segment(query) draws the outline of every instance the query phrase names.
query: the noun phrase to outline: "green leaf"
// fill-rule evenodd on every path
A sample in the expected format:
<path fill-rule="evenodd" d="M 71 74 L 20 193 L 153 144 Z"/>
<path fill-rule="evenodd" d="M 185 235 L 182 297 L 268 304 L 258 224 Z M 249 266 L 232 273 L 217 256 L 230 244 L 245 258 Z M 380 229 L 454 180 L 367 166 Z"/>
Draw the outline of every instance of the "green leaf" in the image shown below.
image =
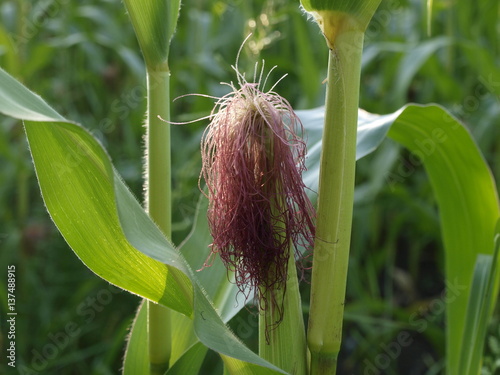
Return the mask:
<path fill-rule="evenodd" d="M 439 37 L 424 41 L 413 47 L 408 49 L 404 56 L 399 63 L 398 72 L 394 75 L 399 78 L 394 81 L 394 86 L 391 92 L 393 102 L 402 104 L 405 102 L 399 102 L 405 98 L 406 98 L 410 88 L 410 85 L 418 72 L 421 71 L 422 66 L 428 61 L 431 56 L 435 55 L 437 51 L 452 44 L 453 40 L 448 37 Z"/>
<path fill-rule="evenodd" d="M 197 270 L 196 275 L 200 283 L 209 296 L 222 320 L 226 323 L 232 318 L 245 306 L 244 296 L 238 293 L 238 288 L 232 281 L 232 275 L 228 275 L 227 271 L 219 257 L 215 258 L 209 267 L 203 267 L 210 253 L 210 244 L 212 240 L 208 226 L 208 222 L 206 214 L 208 206 L 208 200 L 201 194 L 198 204 L 193 227 L 191 232 L 183 243 L 180 244 L 179 249 L 193 270 Z M 194 331 L 193 321 L 180 314 L 173 314 L 171 318 L 172 320 L 172 340 L 175 344 L 172 349 L 171 357 L 173 361 L 181 357 L 188 348 L 198 341 Z"/>
<path fill-rule="evenodd" d="M 449 294 L 455 295 L 455 299 L 449 298 L 446 314 L 447 326 L 447 370 L 451 373 L 458 373 L 460 356 L 460 345 L 464 337 L 465 318 L 475 262 L 479 253 L 491 254 L 496 222 L 500 215 L 497 192 L 495 184 L 487 164 L 467 129 L 443 109 L 437 106 L 408 106 L 393 124 L 389 136 L 405 146 L 422 160 L 435 194 L 438 204 L 445 251 L 445 272 Z"/>
<path fill-rule="evenodd" d="M 489 338 L 488 336 L 488 346 L 492 353 L 496 356 L 500 356 L 500 342 L 498 338 L 494 336 L 490 336 Z"/>
<path fill-rule="evenodd" d="M 147 333 L 147 306 L 143 300 L 140 305 L 134 320 L 128 340 L 124 359 L 122 375 L 147 374 L 150 366 L 149 359 L 148 345 L 146 345 L 148 336 Z"/>
<path fill-rule="evenodd" d="M 200 270 L 195 274 L 212 301 L 223 321 L 227 322 L 240 310 L 245 306 L 245 301 L 240 297 L 237 301 L 238 289 L 235 284 L 230 281 L 225 267 L 218 256 L 213 262 L 211 266 L 201 269 L 210 252 L 209 244 L 213 241 L 208 228 L 206 213 L 208 201 L 202 194 L 197 207 L 193 228 L 191 232 L 183 243 L 179 246 L 179 250 L 183 255 L 193 270 Z M 177 362 L 192 356 L 204 356 L 206 351 L 192 349 L 199 341 L 195 334 L 193 321 L 184 315 L 173 312 L 171 316 L 172 322 L 172 342 L 176 343 L 172 346 L 171 361 L 176 369 Z M 132 332 L 142 329 L 145 338 L 147 326 L 137 318 L 134 322 Z M 193 357 L 191 361 L 198 360 Z M 146 350 L 146 361 L 148 354 Z"/>
<path fill-rule="evenodd" d="M 0 99 L 0 112 L 10 117 L 36 121 L 66 121 L 63 117 L 50 107 L 42 98 L 26 89 L 21 83 L 6 73 L 0 68 Z"/>
<path fill-rule="evenodd" d="M 202 364 L 207 351 L 207 348 L 201 343 L 196 343 L 189 348 L 174 364 L 166 373 L 165 375 L 178 375 L 195 374 L 199 373 Z"/>
<path fill-rule="evenodd" d="M 16 118 L 42 121 L 38 123 L 26 121 L 25 125 L 46 205 L 54 221 L 79 257 L 100 276 L 121 287 L 175 309 L 193 317 L 196 336 L 208 347 L 230 357 L 252 362 L 244 365 L 229 359 L 228 368 L 245 367 L 254 373 L 281 372 L 250 351 L 228 330 L 198 283 L 197 278 L 185 260 L 164 237 L 147 216 L 113 169 L 106 153 L 90 134 L 81 127 L 67 122 L 38 97 L 0 70 L 0 111 Z M 467 130 L 441 108 L 436 106 L 408 106 L 401 111 L 387 116 L 366 115 L 365 137 L 360 129 L 358 137 L 358 157 L 370 152 L 378 145 L 391 125 L 390 135 L 421 157 L 435 191 L 440 211 L 446 256 L 446 274 L 448 282 L 459 292 L 454 301 L 450 301 L 447 311 L 448 366 L 451 372 L 457 369 L 459 348 L 463 336 L 468 293 L 472 279 L 474 261 L 479 253 L 490 253 L 495 221 L 499 215 L 497 194 L 489 169 Z M 388 183 L 403 183 L 406 176 L 388 176 Z M 194 296 L 194 305 L 190 296 L 191 284 L 185 274 L 191 279 Z M 310 171 L 309 180 L 315 177 Z"/>
<path fill-rule="evenodd" d="M 147 305 L 142 300 L 132 326 L 128 340 L 124 360 L 123 370 L 122 374 L 127 375 L 144 374 L 148 373 L 150 364 L 148 346 L 144 344 L 148 343 L 147 324 Z M 175 375 L 194 374 L 198 373 L 207 351 L 207 347 L 195 339 L 193 344 L 182 350 L 182 352 L 176 359 L 172 358 L 173 364 L 165 375 Z M 175 314 L 174 317 L 182 317 L 184 321 L 176 320 L 173 321 L 173 327 L 176 329 L 181 321 L 182 326 L 188 328 L 193 326 L 192 321 L 184 315 L 179 314 Z M 179 351 L 182 347 L 179 343 L 180 335 L 177 336 L 173 335 L 173 341 L 175 344 L 173 349 Z"/>
<path fill-rule="evenodd" d="M 441 107 L 434 105 L 425 106 L 409 105 L 394 113 L 382 116 L 359 114 L 357 156 L 359 158 L 374 150 L 380 144 L 390 126 L 388 135 L 414 153 L 418 158 L 413 159 L 414 168 L 423 164 L 427 173 L 438 203 L 445 255 L 445 268 L 447 291 L 449 295 L 446 315 L 447 359 L 447 370 L 453 374 L 459 372 L 460 346 L 463 339 L 468 297 L 470 293 L 475 261 L 479 253 L 492 254 L 491 242 L 495 232 L 495 225 L 500 213 L 496 187 L 487 164 L 467 129 Z M 323 109 L 298 112 L 308 134 L 313 134 L 308 143 L 309 151 L 309 164 L 314 166 L 304 176 L 307 186 L 314 190 L 317 185 L 318 173 L 314 168 L 315 158 L 319 159 L 321 145 L 317 139 L 318 127 L 323 121 Z M 385 178 L 390 186 L 406 181 L 407 175 L 392 173 Z M 495 290 L 498 290 L 498 276 L 495 280 Z M 364 122 L 363 117 L 369 120 Z"/>
<path fill-rule="evenodd" d="M 469 298 L 464 330 L 464 341 L 462 342 L 460 359 L 459 374 L 464 375 L 479 373 L 480 365 L 483 351 L 484 339 L 484 335 L 479 341 L 480 331 L 486 331 L 488 320 L 481 319 L 485 303 L 488 286 L 488 282 L 491 277 L 492 255 L 479 254 L 476 261 L 474 271 L 471 287 L 471 293 Z M 478 358 L 476 353 L 480 353 Z"/>
<path fill-rule="evenodd" d="M 324 107 L 320 107 L 310 110 L 300 110 L 296 112 L 304 126 L 306 130 L 308 154 L 307 152 L 306 165 L 307 169 L 302 176 L 305 184 L 308 188 L 307 192 L 311 200 L 314 201 L 318 198 L 314 192 L 318 191 L 319 169 L 319 162 L 321 154 L 323 125 L 324 121 Z M 380 144 L 385 138 L 390 128 L 392 122 L 397 118 L 401 111 L 384 116 L 375 115 L 359 109 L 358 116 L 358 124 L 356 154 L 357 160 L 369 154 L 377 149 Z"/>
<path fill-rule="evenodd" d="M 126 238 L 121 227 L 116 206 L 114 191 L 115 183 L 118 192 L 124 196 L 128 191 L 113 169 L 105 152 L 95 139 L 84 129 L 74 124 L 58 122 L 37 122 L 25 121 L 25 128 L 43 198 L 52 219 L 67 242 L 76 254 L 93 272 L 120 287 L 188 315 L 192 314 L 192 294 L 189 279 L 173 267 L 169 267 L 137 250 Z M 165 240 L 161 251 L 169 253 L 171 257 L 176 257 L 175 248 Z M 139 218 L 131 216 L 131 221 Z"/>
<path fill-rule="evenodd" d="M 478 254 L 474 270 L 470 293 L 468 301 L 465 325 L 460 357 L 460 375 L 479 374 L 482 366 L 483 351 L 489 320 L 494 307 L 497 295 L 497 286 L 495 286 L 498 275 L 498 255 L 500 244 L 500 222 L 499 220 L 496 229 L 494 250 L 493 255 Z"/>
<path fill-rule="evenodd" d="M 144 57 L 148 66 L 153 67 L 159 66 L 167 63 L 169 51 L 170 42 L 174 33 L 179 15 L 180 6 L 181 0 L 124 0 L 125 5 L 128 12 Z"/>
<path fill-rule="evenodd" d="M 116 285 L 189 316 L 194 320 L 194 332 L 203 344 L 217 352 L 247 362 L 246 366 L 256 373 L 284 373 L 248 349 L 229 329 L 221 319 L 183 256 L 170 243 L 147 215 L 117 174 L 103 148 L 87 131 L 78 125 L 60 121 L 61 116 L 55 116 L 51 121 L 35 122 L 25 121 L 25 127 L 44 200 L 51 217 L 72 249 L 89 268 L 101 277 Z M 21 120 L 26 112 L 34 116 L 41 107 L 40 118 L 49 119 L 43 112 L 47 112 L 47 104 L 20 84 L 13 84 L 0 90 L 0 102 L 4 97 L 12 101 L 23 97 L 24 108 L 8 113 Z M 0 69 L 0 82 L 12 82 L 4 71 Z"/>
<path fill-rule="evenodd" d="M 256 369 L 248 363 L 242 361 L 234 358 L 230 356 L 220 355 L 224 363 L 225 369 L 225 373 L 233 375 L 270 375 L 275 373 L 269 369 L 259 369 L 259 372 L 256 372 Z"/>
<path fill-rule="evenodd" d="M 179 245 L 179 250 L 183 255 L 193 270 L 196 270 L 196 274 L 197 278 L 212 301 L 223 321 L 227 322 L 235 316 L 245 305 L 245 301 L 234 282 L 233 275 L 228 273 L 219 256 L 214 259 L 208 259 L 210 252 L 209 246 L 212 242 L 212 238 L 209 230 L 208 221 L 206 214 L 208 207 L 208 199 L 201 193 L 197 208 L 193 227 L 186 240 Z M 204 268 L 204 264 L 209 260 L 210 266 Z"/>
<path fill-rule="evenodd" d="M 461 47 L 468 60 L 467 60 L 471 67 L 475 69 L 477 73 L 478 79 L 487 89 L 496 95 L 500 97 L 500 72 L 497 62 L 492 54 L 490 49 L 481 44 L 474 42 L 463 41 L 459 44 Z"/>

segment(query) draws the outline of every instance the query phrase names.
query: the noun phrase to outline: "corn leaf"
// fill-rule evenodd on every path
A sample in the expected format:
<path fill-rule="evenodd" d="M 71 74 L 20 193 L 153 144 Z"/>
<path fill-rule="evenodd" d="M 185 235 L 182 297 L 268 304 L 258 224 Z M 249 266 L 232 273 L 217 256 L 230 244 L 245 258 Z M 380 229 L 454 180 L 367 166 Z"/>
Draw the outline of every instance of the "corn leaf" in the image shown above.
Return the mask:
<path fill-rule="evenodd" d="M 498 255 L 500 244 L 500 220 L 496 228 L 495 243 L 493 255 L 489 255 L 479 254 L 476 261 L 471 288 L 471 292 L 469 296 L 468 302 L 466 319 L 464 331 L 464 339 L 462 343 L 459 368 L 462 375 L 475 374 L 480 374 L 481 370 L 483 351 L 489 319 L 496 301 L 497 289 L 495 289 L 495 282 L 498 272 Z"/>
<path fill-rule="evenodd" d="M 445 257 L 445 273 L 448 293 L 453 294 L 453 298 L 449 298 L 446 312 L 447 368 L 450 374 L 459 373 L 460 351 L 461 343 L 465 337 L 464 331 L 467 309 L 467 302 L 470 294 L 475 262 L 478 254 L 491 254 L 496 221 L 500 215 L 497 192 L 495 184 L 487 164 L 467 129 L 441 107 L 434 105 L 423 106 L 409 105 L 394 113 L 385 116 L 369 115 L 361 110 L 359 114 L 357 152 L 359 158 L 373 151 L 380 143 L 386 135 L 397 141 L 414 153 L 420 160 L 416 166 L 423 164 L 433 188 L 439 210 Z M 322 108 L 298 112 L 309 136 L 309 162 L 310 169 L 304 176 L 306 183 L 314 190 L 317 185 L 318 173 L 314 166 L 318 163 L 321 145 L 320 138 L 324 112 Z M 388 184 L 404 183 L 406 175 L 394 173 L 385 177 Z M 493 287 L 498 291 L 498 276 Z"/>
<path fill-rule="evenodd" d="M 227 322 L 240 310 L 245 306 L 245 302 L 241 297 L 237 300 L 238 290 L 235 284 L 231 282 L 225 267 L 219 258 L 215 259 L 210 267 L 203 268 L 203 264 L 207 259 L 210 250 L 209 245 L 212 241 L 208 226 L 206 214 L 208 202 L 202 194 L 199 201 L 192 230 L 184 242 L 179 246 L 179 250 L 183 255 L 193 270 L 200 270 L 196 274 L 201 284 L 213 302 L 223 322 Z M 186 356 L 204 356 L 206 351 L 194 350 L 193 346 L 199 341 L 194 331 L 193 321 L 183 314 L 172 312 L 171 316 L 172 322 L 172 342 L 176 343 L 172 346 L 171 363 L 175 366 L 182 366 L 175 363 L 179 360 L 185 360 Z M 132 326 L 132 334 L 129 339 L 134 340 L 134 335 L 146 337 L 147 325 L 141 322 L 138 315 Z M 127 364 L 129 354 L 137 359 L 137 354 L 133 351 L 136 346 L 129 342 L 125 356 L 125 364 Z M 148 352 L 141 349 L 147 365 Z M 197 357 L 190 360 L 195 362 Z M 140 335 L 135 331 L 141 331 Z M 143 341 L 140 345 L 144 346 Z"/>
<path fill-rule="evenodd" d="M 198 342 L 190 347 L 174 364 L 166 373 L 165 375 L 179 375 L 194 374 L 198 374 L 202 364 L 207 351 L 207 348 L 203 344 Z"/>
<path fill-rule="evenodd" d="M 124 375 L 147 374 L 150 366 L 149 357 L 148 346 L 146 345 L 148 336 L 147 333 L 147 306 L 143 300 L 140 305 L 134 320 L 134 323 L 128 338 L 125 356 L 124 358 L 122 374 Z"/>
<path fill-rule="evenodd" d="M 324 106 L 309 110 L 300 110 L 296 112 L 300 119 L 306 129 L 307 146 L 308 150 L 306 161 L 307 170 L 303 173 L 303 179 L 305 184 L 308 188 L 307 192 L 310 198 L 314 202 L 317 198 L 316 191 L 318 191 L 319 173 L 319 162 L 321 153 L 323 125 L 324 121 Z M 398 111 L 392 114 L 384 116 L 375 115 L 359 109 L 358 116 L 357 147 L 356 152 L 356 159 L 359 159 L 369 154 L 377 149 L 380 144 L 385 138 L 390 128 L 391 124 L 399 115 L 401 111 Z"/>
<path fill-rule="evenodd" d="M 232 280 L 232 276 L 228 274 L 226 269 L 219 257 L 216 257 L 210 267 L 203 267 L 210 253 L 210 245 L 212 241 L 208 226 L 208 222 L 206 214 L 208 206 L 208 201 L 205 196 L 201 195 L 198 205 L 192 230 L 184 242 L 180 244 L 179 249 L 193 270 L 197 270 L 196 275 L 205 292 L 208 294 L 223 322 L 226 323 L 232 318 L 246 305 L 242 295 L 238 293 L 238 289 Z M 172 319 L 172 341 L 176 343 L 172 350 L 172 360 L 176 360 L 190 347 L 198 341 L 194 331 L 194 327 L 191 321 L 181 314 L 173 314 Z"/>
<path fill-rule="evenodd" d="M 192 318 L 195 335 L 207 347 L 221 353 L 227 369 L 231 372 L 247 371 L 251 373 L 283 373 L 250 351 L 228 329 L 223 322 L 235 312 L 228 308 L 223 321 L 199 284 L 199 279 L 188 262 L 165 238 L 143 210 L 113 168 L 106 153 L 95 139 L 83 128 L 64 119 L 41 99 L 0 69 L 0 112 L 19 119 L 25 119 L 25 127 L 45 203 L 52 218 L 69 244 L 84 263 L 100 276 L 118 286 L 162 304 Z M 373 151 L 387 134 L 419 156 L 427 172 L 439 206 L 446 258 L 446 281 L 459 292 L 454 300 L 449 302 L 447 316 L 448 369 L 453 373 L 458 372 L 460 346 L 464 336 L 467 308 L 474 272 L 474 263 L 479 253 L 491 254 L 495 223 L 499 215 L 498 198 L 491 174 L 482 156 L 467 130 L 440 107 L 410 105 L 393 114 L 380 116 L 360 112 L 357 157 L 361 157 Z M 309 133 L 309 170 L 303 178 L 313 181 L 317 175 L 314 170 L 319 154 L 323 110 L 316 110 L 298 112 Z M 191 245 L 184 244 L 187 259 L 198 246 L 205 246 L 207 239 L 191 238 Z M 391 175 L 387 177 L 387 183 L 404 183 L 405 176 Z M 224 307 L 232 299 L 222 297 Z M 498 290 L 498 280 L 496 276 L 493 290 Z M 216 300 L 217 289 L 210 292 Z"/>
<path fill-rule="evenodd" d="M 82 126 L 67 122 L 38 97 L 0 69 L 0 112 L 22 120 L 24 115 L 41 121 L 24 121 L 25 128 L 44 201 L 52 219 L 69 245 L 81 260 L 97 275 L 122 288 L 173 309 L 193 319 L 195 334 L 204 345 L 224 355 L 233 357 L 245 362 L 254 374 L 284 373 L 248 349 L 228 328 L 221 319 L 186 260 L 170 243 L 147 215 L 112 166 L 108 156 L 100 144 Z"/>
<path fill-rule="evenodd" d="M 446 312 L 447 330 L 447 370 L 450 374 L 459 372 L 460 346 L 463 340 L 468 297 L 473 291 L 471 287 L 474 265 L 478 254 L 491 254 L 496 222 L 500 215 L 497 192 L 493 178 L 487 164 L 470 134 L 464 126 L 438 106 L 408 106 L 393 124 L 388 135 L 402 144 L 420 157 L 427 172 L 438 203 L 445 253 L 445 272 L 449 293 L 455 293 L 456 299 L 449 298 Z"/>

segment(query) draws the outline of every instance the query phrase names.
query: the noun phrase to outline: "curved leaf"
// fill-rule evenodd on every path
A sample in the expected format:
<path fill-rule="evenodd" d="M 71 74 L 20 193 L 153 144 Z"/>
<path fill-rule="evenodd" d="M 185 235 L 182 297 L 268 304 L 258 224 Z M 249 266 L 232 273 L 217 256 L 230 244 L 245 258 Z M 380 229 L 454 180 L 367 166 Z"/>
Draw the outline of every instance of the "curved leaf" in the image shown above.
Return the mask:
<path fill-rule="evenodd" d="M 263 369 L 262 371 L 256 372 L 254 368 L 247 363 L 244 362 L 229 356 L 221 355 L 221 357 L 224 363 L 225 369 L 225 373 L 236 375 L 270 375 L 275 373 L 268 369 Z"/>
<path fill-rule="evenodd" d="M 115 187 L 117 196 L 117 203 L 124 230 L 130 243 L 153 258 L 163 262 L 176 265 L 191 278 L 194 294 L 194 312 L 193 317 L 194 331 L 199 340 L 207 347 L 221 354 L 247 362 L 246 366 L 259 375 L 261 371 L 277 373 L 285 373 L 267 362 L 251 351 L 230 331 L 216 311 L 194 273 L 180 253 L 172 259 L 167 251 L 161 251 L 167 241 L 124 185 L 117 183 Z"/>
<path fill-rule="evenodd" d="M 316 200 L 315 194 L 310 194 L 318 191 L 319 170 L 324 119 L 324 106 L 309 110 L 300 110 L 296 112 L 305 128 L 307 139 L 307 147 L 308 151 L 306 161 L 307 170 L 303 174 L 304 184 L 308 187 L 311 200 Z M 357 147 L 356 152 L 357 160 L 375 151 L 380 144 L 385 138 L 390 128 L 391 124 L 399 115 L 401 111 L 396 112 L 385 116 L 381 116 L 369 113 L 363 110 L 359 110 L 358 115 Z"/>
<path fill-rule="evenodd" d="M 419 157 L 423 163 L 434 191 L 439 209 L 445 252 L 445 268 L 448 293 L 454 294 L 455 298 L 449 298 L 446 314 L 447 324 L 447 372 L 457 374 L 460 357 L 460 346 L 463 338 L 468 297 L 470 293 L 474 266 L 478 254 L 491 254 L 496 222 L 500 215 L 496 186 L 487 164 L 470 134 L 465 127 L 439 106 L 412 106 L 407 107 L 392 125 L 389 136 L 402 144 Z"/>
<path fill-rule="evenodd" d="M 166 373 L 165 375 L 176 375 L 197 374 L 202 364 L 207 351 L 207 349 L 202 343 L 198 342 L 190 347 L 174 364 Z"/>
<path fill-rule="evenodd" d="M 134 320 L 127 342 L 126 352 L 124 358 L 122 374 L 125 375 L 148 374 L 150 364 L 148 346 L 146 345 L 148 336 L 147 333 L 147 306 L 142 299 Z"/>
<path fill-rule="evenodd" d="M 399 78 L 394 83 L 394 87 L 391 91 L 392 101 L 396 103 L 402 104 L 405 102 L 401 102 L 402 98 L 406 98 L 411 84 L 415 76 L 421 69 L 424 64 L 428 61 L 430 57 L 436 54 L 438 50 L 448 46 L 454 42 L 451 38 L 443 36 L 424 41 L 418 44 L 418 46 L 411 48 L 405 53 L 399 64 L 398 71 L 395 76 Z"/>
<path fill-rule="evenodd" d="M 495 225 L 500 213 L 496 187 L 487 164 L 467 129 L 441 107 L 434 105 L 423 106 L 409 105 L 394 113 L 382 116 L 370 115 L 365 123 L 362 118 L 367 116 L 360 110 L 360 122 L 358 126 L 358 159 L 375 149 L 383 139 L 387 130 L 389 136 L 403 145 L 419 158 L 413 160 L 414 167 L 423 164 L 433 188 L 440 212 L 441 229 L 444 242 L 447 293 L 451 296 L 447 300 L 447 368 L 450 373 L 458 373 L 460 346 L 463 339 L 467 302 L 470 292 L 475 260 L 479 253 L 491 254 Z M 323 109 L 298 112 L 308 133 L 314 135 L 309 145 L 309 165 L 313 166 L 303 177 L 311 188 L 317 186 L 318 172 L 313 165 L 318 161 L 321 146 L 318 134 L 323 120 Z M 389 174 L 386 178 L 388 184 L 403 183 L 411 171 Z M 366 133 L 365 137 L 360 137 L 363 126 Z M 498 287 L 498 276 L 495 282 L 495 291 Z"/>
<path fill-rule="evenodd" d="M 0 90 L 0 94 L 14 101 L 22 97 L 25 109 L 6 113 L 22 120 L 25 113 L 39 113 L 42 118 L 53 121 L 35 122 L 25 121 L 25 126 L 43 198 L 54 222 L 72 249 L 89 268 L 101 277 L 122 288 L 164 305 L 193 318 L 195 333 L 203 344 L 219 353 L 245 361 L 255 374 L 266 373 L 284 373 L 248 349 L 226 326 L 205 294 L 196 277 L 184 258 L 163 235 L 156 225 L 152 222 L 113 168 L 107 155 L 99 143 L 84 129 L 78 125 L 61 121 L 61 116 L 47 117 L 47 104 L 20 84 L 9 85 Z M 0 68 L 1 83 L 13 80 Z"/>
<path fill-rule="evenodd" d="M 66 121 L 63 117 L 50 107 L 42 98 L 28 90 L 19 82 L 0 68 L 0 112 L 11 117 L 20 119 L 38 121 Z"/>
<path fill-rule="evenodd" d="M 238 289 L 234 283 L 230 281 L 226 269 L 219 258 L 215 259 L 210 267 L 202 268 L 210 252 L 209 244 L 212 240 L 208 227 L 208 222 L 205 214 L 207 209 L 208 203 L 207 199 L 201 195 L 197 208 L 192 230 L 184 242 L 179 246 L 179 250 L 183 255 L 193 270 L 200 270 L 195 274 L 209 296 L 223 321 L 227 322 L 240 310 L 245 306 L 245 300 L 237 300 Z M 172 326 L 172 341 L 176 344 L 172 347 L 171 360 L 172 368 L 183 369 L 185 365 L 177 364 L 178 360 L 183 361 L 194 356 L 192 360 L 196 360 L 197 356 L 204 356 L 206 351 L 192 349 L 199 341 L 195 334 L 193 321 L 184 315 L 172 312 L 171 316 Z M 137 331 L 142 331 L 142 336 L 146 335 L 147 325 L 142 323 L 138 318 L 134 321 L 130 340 L 132 341 Z M 126 364 L 129 353 L 135 357 L 136 353 L 131 353 L 127 350 L 125 359 Z M 148 353 L 145 349 L 144 354 L 147 362 Z M 130 341 L 128 347 L 134 346 Z"/>
<path fill-rule="evenodd" d="M 196 334 L 204 345 L 222 354 L 228 368 L 246 367 L 252 373 L 281 372 L 247 349 L 224 324 L 201 287 L 196 276 L 180 253 L 169 243 L 145 213 L 114 170 L 105 152 L 95 139 L 81 127 L 67 122 L 38 97 L 0 70 L 0 111 L 16 118 L 42 121 L 38 123 L 26 121 L 25 125 L 44 199 L 54 221 L 79 257 L 102 277 L 121 287 L 168 306 L 192 317 Z M 387 116 L 366 115 L 362 113 L 358 137 L 358 158 L 375 149 L 392 125 L 389 135 L 418 155 L 426 168 L 439 205 L 446 256 L 446 274 L 449 290 L 458 290 L 456 298 L 449 301 L 447 312 L 448 366 L 450 372 L 456 371 L 474 262 L 478 253 L 490 253 L 495 223 L 499 213 L 497 193 L 489 169 L 467 130 L 441 108 L 436 106 L 408 106 L 402 110 Z M 311 128 L 309 165 L 314 164 L 315 151 L 319 157 L 319 141 L 322 127 L 316 128 L 317 140 L 307 117 L 313 113 L 316 123 L 322 124 L 322 110 L 304 111 L 301 115 L 306 128 Z M 390 175 L 387 183 L 404 182 L 405 176 Z M 314 182 L 315 170 L 311 167 L 306 178 Z M 242 364 L 223 356 L 228 356 L 249 362 Z"/>
<path fill-rule="evenodd" d="M 232 318 L 245 306 L 244 296 L 238 294 L 238 289 L 228 274 L 226 269 L 219 257 L 215 258 L 209 267 L 203 267 L 210 253 L 210 245 L 212 238 L 208 226 L 208 222 L 206 214 L 208 206 L 208 200 L 201 194 L 198 204 L 192 230 L 184 242 L 180 244 L 179 250 L 185 258 L 193 270 L 196 270 L 196 276 L 213 303 L 223 322 L 227 323 Z M 172 349 L 171 359 L 174 361 L 178 358 L 192 345 L 198 341 L 194 331 L 193 322 L 181 314 L 173 314 L 171 318 L 172 320 L 172 341 L 175 345 Z"/>
<path fill-rule="evenodd" d="M 51 217 L 65 239 L 82 261 L 95 273 L 118 286 L 157 302 L 163 303 L 185 314 L 190 314 L 192 310 L 192 294 L 189 290 L 189 281 L 186 277 L 170 284 L 170 288 L 166 288 L 167 281 L 171 279 L 176 270 L 153 260 L 135 249 L 127 242 L 120 225 L 112 192 L 113 181 L 106 177 L 114 174 L 108 156 L 95 139 L 83 128 L 68 122 L 38 96 L 34 94 L 0 68 L 0 112 L 18 119 L 34 120 L 25 122 L 25 128 L 44 200 Z M 171 245 L 169 250 L 174 251 Z"/>
<path fill-rule="evenodd" d="M 127 189 L 117 177 L 104 150 L 86 130 L 74 124 L 58 122 L 37 122 L 25 121 L 25 128 L 36 172 L 44 201 L 52 219 L 67 242 L 80 259 L 94 272 L 115 285 L 188 315 L 192 314 L 192 294 L 189 280 L 173 267 L 169 267 L 137 250 L 125 237 L 118 217 L 114 193 L 114 182 L 118 185 L 117 190 Z M 172 245 L 165 241 L 163 251 L 174 257 L 176 253 Z"/>
<path fill-rule="evenodd" d="M 232 275 L 228 274 L 227 270 L 219 257 L 210 260 L 210 266 L 204 267 L 210 253 L 210 246 L 212 239 L 208 225 L 208 220 L 206 214 L 208 207 L 208 201 L 205 196 L 201 194 L 197 208 L 193 228 L 191 232 L 183 243 L 179 244 L 179 250 L 185 258 L 192 269 L 196 271 L 197 278 L 212 301 L 223 321 L 227 322 L 235 316 L 245 305 L 245 299 L 234 282 Z"/>
<path fill-rule="evenodd" d="M 500 220 L 496 227 L 495 242 L 493 255 L 489 255 L 479 254 L 476 260 L 471 287 L 471 292 L 468 300 L 466 320 L 464 330 L 464 341 L 462 342 L 459 367 L 461 375 L 474 374 L 479 374 L 481 370 L 484 344 L 485 340 L 490 316 L 495 304 L 496 299 L 495 280 L 497 279 L 498 267 L 498 255 L 500 244 Z"/>

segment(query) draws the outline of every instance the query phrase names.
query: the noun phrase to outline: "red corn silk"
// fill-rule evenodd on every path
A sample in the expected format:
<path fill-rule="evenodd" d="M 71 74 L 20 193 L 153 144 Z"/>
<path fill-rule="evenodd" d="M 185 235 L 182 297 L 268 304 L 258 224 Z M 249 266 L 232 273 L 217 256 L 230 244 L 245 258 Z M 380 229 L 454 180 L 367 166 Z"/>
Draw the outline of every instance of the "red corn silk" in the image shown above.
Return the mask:
<path fill-rule="evenodd" d="M 312 251 L 315 228 L 314 223 L 315 211 L 306 194 L 301 175 L 305 168 L 306 143 L 299 137 L 303 132 L 303 126 L 286 99 L 271 91 L 265 93 L 259 90 L 259 84 L 246 82 L 240 74 L 240 89 L 233 88 L 233 92 L 219 99 L 211 115 L 211 122 L 204 134 L 201 145 L 202 155 L 202 168 L 200 179 L 204 179 L 207 185 L 209 202 L 208 215 L 209 226 L 213 239 L 210 256 L 204 266 L 208 266 L 217 253 L 227 268 L 235 273 L 235 280 L 241 292 L 252 290 L 261 310 L 271 305 L 278 308 L 279 318 L 274 324 L 278 324 L 282 318 L 282 301 L 277 301 L 269 291 L 285 289 L 289 256 L 299 255 L 298 249 L 302 247 Z"/>

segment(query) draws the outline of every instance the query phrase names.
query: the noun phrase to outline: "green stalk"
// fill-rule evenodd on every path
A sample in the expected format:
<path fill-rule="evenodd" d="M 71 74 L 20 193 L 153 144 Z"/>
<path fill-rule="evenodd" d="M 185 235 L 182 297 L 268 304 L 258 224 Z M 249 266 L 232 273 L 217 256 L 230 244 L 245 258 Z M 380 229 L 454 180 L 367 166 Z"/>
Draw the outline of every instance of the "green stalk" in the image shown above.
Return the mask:
<path fill-rule="evenodd" d="M 167 237 L 171 238 L 171 162 L 170 139 L 170 125 L 163 120 L 170 121 L 170 96 L 169 92 L 170 74 L 167 66 L 163 65 L 154 69 L 147 67 L 147 85 L 148 113 L 146 125 L 147 129 L 146 138 L 146 166 L 147 170 L 146 183 L 146 210 Z M 152 302 L 148 301 L 148 326 L 150 369 L 150 374 L 163 375 L 168 368 L 171 352 L 171 338 L 170 313 L 168 309 Z"/>
<path fill-rule="evenodd" d="M 148 113 L 146 125 L 147 130 L 146 139 L 146 202 L 145 207 L 150 216 L 169 239 L 171 236 L 171 162 L 170 139 L 170 126 L 168 122 L 170 118 L 170 75 L 167 61 L 169 53 L 170 42 L 175 31 L 180 9 L 180 0 L 161 0 L 155 1 L 123 0 L 135 32 L 146 64 L 147 76 L 147 105 Z M 171 327 L 169 310 L 152 302 L 148 302 L 148 330 L 150 374 L 159 374 L 163 375 L 168 368 L 171 355 Z"/>
<path fill-rule="evenodd" d="M 259 355 L 266 360 L 289 373 L 298 375 L 307 374 L 307 351 L 304 325 L 301 304 L 301 300 L 294 256 L 292 252 L 289 257 L 288 266 L 288 278 L 286 284 L 286 292 L 284 296 L 283 305 L 284 312 L 283 319 L 277 327 L 272 327 L 268 328 L 267 336 L 269 337 L 269 342 L 266 341 L 266 322 L 271 324 L 278 319 L 278 313 L 273 309 L 271 304 L 265 311 L 260 313 L 259 318 Z M 271 300 L 271 293 L 274 293 L 277 301 L 281 301 L 283 297 L 283 289 L 270 291 L 266 293 L 267 301 Z"/>
<path fill-rule="evenodd" d="M 308 331 L 308 344 L 311 354 L 310 375 L 336 374 L 337 358 L 340 350 L 352 219 L 354 188 L 357 124 L 361 60 L 364 32 L 344 13 L 338 12 L 335 16 L 335 33 L 326 36 L 330 48 L 328 69 L 324 132 L 320 170 L 316 234 L 312 272 L 311 301 Z"/>

